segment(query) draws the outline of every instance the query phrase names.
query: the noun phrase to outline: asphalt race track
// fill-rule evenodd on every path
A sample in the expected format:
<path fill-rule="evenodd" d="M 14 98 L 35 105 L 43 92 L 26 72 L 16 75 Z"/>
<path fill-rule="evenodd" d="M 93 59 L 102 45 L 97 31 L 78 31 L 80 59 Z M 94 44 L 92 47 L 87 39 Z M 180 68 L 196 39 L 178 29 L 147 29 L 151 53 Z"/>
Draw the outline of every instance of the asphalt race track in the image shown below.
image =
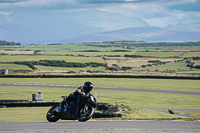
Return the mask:
<path fill-rule="evenodd" d="M 142 92 L 160 93 L 176 94 L 192 95 L 200 95 L 200 92 L 196 92 L 184 91 L 178 91 L 162 90 L 157 90 L 147 89 L 143 89 L 127 88 L 122 88 L 106 87 L 94 87 L 95 90 L 108 90 L 123 91 L 127 91 Z M 40 87 L 45 88 L 64 88 L 75 89 L 79 86 L 63 85 L 50 85 L 34 84 L 0 84 L 0 86 L 13 86 L 28 87 L 38 87 L 42 88 Z"/>
<path fill-rule="evenodd" d="M 24 123 L 4 122 L 0 122 L 0 132 L 26 132 L 30 133 L 35 132 L 57 132 L 55 133 L 64 132 L 115 132 L 200 132 L 200 122 L 198 121 L 169 121 L 145 120 L 119 120 L 115 121 L 89 121 L 85 122 L 71 121 L 63 121 L 51 123 L 49 122 L 32 122 Z"/>

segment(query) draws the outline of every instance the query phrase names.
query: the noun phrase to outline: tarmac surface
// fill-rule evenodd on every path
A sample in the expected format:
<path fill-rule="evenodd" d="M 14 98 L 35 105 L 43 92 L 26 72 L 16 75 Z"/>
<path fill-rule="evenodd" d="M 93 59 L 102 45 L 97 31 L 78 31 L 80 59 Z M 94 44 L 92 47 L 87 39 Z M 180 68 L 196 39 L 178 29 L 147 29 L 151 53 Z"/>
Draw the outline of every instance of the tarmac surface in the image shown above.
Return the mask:
<path fill-rule="evenodd" d="M 16 122 L 0 122 L 0 132 L 12 133 L 13 132 L 30 132 L 28 133 L 37 132 L 54 132 L 58 133 L 62 132 L 200 132 L 200 121 L 168 121 L 148 120 L 109 120 L 102 120 L 100 121 L 89 121 L 85 122 L 71 121 L 64 121 L 49 123 L 51 122 L 30 122 L 24 123 Z"/>

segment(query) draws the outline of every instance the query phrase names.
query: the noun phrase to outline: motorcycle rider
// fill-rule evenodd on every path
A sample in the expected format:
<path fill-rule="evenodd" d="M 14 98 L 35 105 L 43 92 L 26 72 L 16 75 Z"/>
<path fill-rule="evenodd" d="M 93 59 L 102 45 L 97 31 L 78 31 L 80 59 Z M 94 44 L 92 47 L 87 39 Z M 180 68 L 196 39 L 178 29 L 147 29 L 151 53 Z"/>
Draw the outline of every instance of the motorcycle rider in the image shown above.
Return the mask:
<path fill-rule="evenodd" d="M 77 95 L 88 95 L 90 92 L 91 90 L 92 92 L 93 86 L 92 82 L 88 81 L 87 80 L 84 84 L 84 86 L 82 86 L 78 87 L 76 91 L 70 94 L 69 95 L 69 96 L 64 99 L 61 103 L 60 105 L 62 112 L 64 109 L 64 104 L 65 106 L 68 102 L 69 103 L 74 100 L 79 96 Z M 68 107 L 67 107 L 68 109 L 70 108 Z"/>

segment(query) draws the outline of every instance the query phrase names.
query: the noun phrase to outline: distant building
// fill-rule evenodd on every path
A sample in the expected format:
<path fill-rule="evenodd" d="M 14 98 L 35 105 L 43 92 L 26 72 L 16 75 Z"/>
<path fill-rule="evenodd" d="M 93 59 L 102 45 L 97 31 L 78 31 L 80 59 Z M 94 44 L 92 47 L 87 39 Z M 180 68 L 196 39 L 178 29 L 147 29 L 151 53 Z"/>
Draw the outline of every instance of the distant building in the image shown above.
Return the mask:
<path fill-rule="evenodd" d="M 8 69 L 1 69 L 1 75 L 7 75 L 9 73 Z"/>

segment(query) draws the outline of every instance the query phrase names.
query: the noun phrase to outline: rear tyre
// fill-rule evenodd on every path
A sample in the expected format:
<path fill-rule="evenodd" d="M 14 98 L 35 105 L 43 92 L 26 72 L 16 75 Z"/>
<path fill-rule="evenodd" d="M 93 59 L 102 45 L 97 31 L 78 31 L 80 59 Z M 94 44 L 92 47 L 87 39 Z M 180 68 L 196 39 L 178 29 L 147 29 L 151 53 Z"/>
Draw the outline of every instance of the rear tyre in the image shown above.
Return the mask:
<path fill-rule="evenodd" d="M 93 116 L 94 112 L 94 107 L 89 105 L 89 107 L 86 103 L 85 105 L 81 106 L 78 113 L 78 121 L 80 122 L 84 122 L 88 120 Z"/>
<path fill-rule="evenodd" d="M 55 122 L 59 120 L 59 117 L 57 113 L 58 112 L 52 111 L 57 107 L 59 106 L 55 106 L 51 108 L 50 108 L 46 115 L 46 119 L 50 122 Z"/>

